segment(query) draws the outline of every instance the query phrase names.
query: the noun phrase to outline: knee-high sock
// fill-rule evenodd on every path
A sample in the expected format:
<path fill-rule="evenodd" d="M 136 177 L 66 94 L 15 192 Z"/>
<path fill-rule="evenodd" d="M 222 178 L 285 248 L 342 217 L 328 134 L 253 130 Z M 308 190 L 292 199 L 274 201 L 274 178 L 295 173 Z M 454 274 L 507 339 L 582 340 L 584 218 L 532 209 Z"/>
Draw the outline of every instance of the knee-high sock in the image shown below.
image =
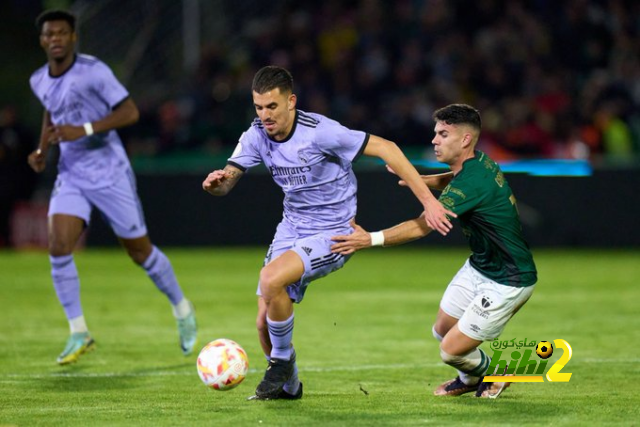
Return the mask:
<path fill-rule="evenodd" d="M 283 388 L 288 393 L 295 395 L 298 391 L 300 383 L 298 376 L 298 372 L 297 363 L 294 362 L 294 366 L 293 373 L 291 377 L 285 384 Z M 291 357 L 295 360 L 295 349 L 292 349 Z"/>
<path fill-rule="evenodd" d="M 174 271 L 170 262 L 164 253 L 155 246 L 153 246 L 152 252 L 142 265 L 145 270 L 158 289 L 166 295 L 174 306 L 181 302 L 184 297 L 183 293 L 177 281 Z"/>
<path fill-rule="evenodd" d="M 80 299 L 80 286 L 78 274 L 74 261 L 73 255 L 57 256 L 50 256 L 51 272 L 54 287 L 59 300 L 65 312 L 67 319 L 73 319 L 83 315 Z"/>
<path fill-rule="evenodd" d="M 466 384 L 471 385 L 477 384 L 481 377 L 485 374 L 491 360 L 481 348 L 476 348 L 465 355 L 460 356 L 450 355 L 441 349 L 442 360 L 447 364 L 457 369 L 461 380 Z"/>
<path fill-rule="evenodd" d="M 294 315 L 292 314 L 286 321 L 272 321 L 267 315 L 267 323 L 269 335 L 272 344 L 272 348 L 270 356 L 273 358 L 285 360 L 290 360 L 292 353 L 292 340 L 294 324 Z"/>
<path fill-rule="evenodd" d="M 466 384 L 471 385 L 478 383 L 479 376 L 475 375 L 471 375 L 468 373 L 457 368 L 459 378 Z M 443 338 L 435 329 L 435 324 L 432 329 L 432 333 L 434 337 L 440 342 L 442 342 Z M 482 355 L 484 353 L 481 349 L 477 349 L 472 352 L 475 356 L 479 356 L 473 352 L 477 351 L 481 352 L 480 356 L 480 360 L 482 360 Z M 491 359 L 485 354 L 486 358 L 490 362 Z M 486 363 L 487 368 L 489 363 Z M 480 376 L 485 374 L 483 372 Z"/>

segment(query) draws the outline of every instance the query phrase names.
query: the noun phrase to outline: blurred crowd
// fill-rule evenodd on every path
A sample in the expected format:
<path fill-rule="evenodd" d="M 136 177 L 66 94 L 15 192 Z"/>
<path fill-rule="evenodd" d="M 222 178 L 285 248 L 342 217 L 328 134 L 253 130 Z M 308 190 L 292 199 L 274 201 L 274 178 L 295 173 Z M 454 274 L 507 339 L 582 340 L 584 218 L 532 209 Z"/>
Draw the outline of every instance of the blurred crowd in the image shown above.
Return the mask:
<path fill-rule="evenodd" d="M 384 136 L 406 147 L 424 147 L 433 137 L 431 114 L 436 108 L 455 102 L 467 102 L 480 109 L 485 123 L 481 147 L 499 160 L 518 158 L 585 158 L 627 161 L 640 151 L 640 2 L 630 0 L 502 1 L 401 0 L 390 2 L 378 0 L 344 1 L 330 0 L 322 2 L 287 2 L 255 17 L 238 16 L 226 38 L 203 47 L 199 69 L 179 96 L 155 105 L 143 105 L 143 122 L 128 138 L 132 155 L 161 153 L 199 148 L 215 151 L 235 144 L 254 116 L 250 93 L 252 74 L 263 65 L 275 64 L 290 68 L 294 77 L 299 108 L 328 115 L 347 126 Z"/>
<path fill-rule="evenodd" d="M 474 2 L 463 0 L 353 0 L 246 2 L 219 1 L 222 26 L 215 40 L 202 45 L 198 67 L 178 85 L 162 83 L 171 90 L 161 94 L 129 85 L 142 114 L 140 124 L 120 131 L 132 158 L 177 158 L 176 153 L 202 157 L 202 153 L 226 155 L 255 116 L 250 95 L 253 73 L 266 64 L 278 64 L 293 71 L 299 108 L 329 116 L 347 126 L 392 139 L 412 156 L 432 157 L 429 143 L 433 135 L 431 115 L 436 108 L 459 101 L 475 105 L 482 113 L 484 129 L 479 147 L 499 161 L 528 158 L 586 159 L 611 165 L 640 164 L 640 2 L 633 0 L 485 0 Z M 33 196 L 36 179 L 26 163 L 27 154 L 36 146 L 36 136 L 21 124 L 13 105 L 0 105 L 0 248 L 8 241 L 10 209 Z M 43 7 L 41 0 L 14 1 L 10 4 L 30 21 Z M 182 25 L 169 13 L 171 25 Z M 155 50 L 166 45 L 154 42 Z M 40 51 L 37 63 L 44 62 Z"/>

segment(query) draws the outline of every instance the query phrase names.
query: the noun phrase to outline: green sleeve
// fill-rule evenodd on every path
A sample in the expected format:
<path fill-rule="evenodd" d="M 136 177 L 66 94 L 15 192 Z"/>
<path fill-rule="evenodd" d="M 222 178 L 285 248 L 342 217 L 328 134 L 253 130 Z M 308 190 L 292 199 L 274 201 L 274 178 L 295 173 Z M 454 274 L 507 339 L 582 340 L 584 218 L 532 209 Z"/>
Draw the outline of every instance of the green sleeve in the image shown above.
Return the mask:
<path fill-rule="evenodd" d="M 455 179 L 444 189 L 439 198 L 439 201 L 448 209 L 459 215 L 461 215 L 474 209 L 482 202 L 482 195 L 479 189 L 462 179 L 457 180 Z"/>

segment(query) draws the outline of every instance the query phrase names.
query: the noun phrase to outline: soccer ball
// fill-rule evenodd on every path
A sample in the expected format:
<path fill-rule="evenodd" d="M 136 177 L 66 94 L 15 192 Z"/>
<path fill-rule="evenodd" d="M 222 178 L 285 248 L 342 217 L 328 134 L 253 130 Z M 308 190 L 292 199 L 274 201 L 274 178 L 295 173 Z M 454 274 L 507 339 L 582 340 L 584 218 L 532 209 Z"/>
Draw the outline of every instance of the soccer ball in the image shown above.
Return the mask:
<path fill-rule="evenodd" d="M 551 343 L 547 341 L 542 341 L 537 344 L 536 349 L 536 353 L 540 358 L 544 359 L 548 359 L 553 353 L 553 347 Z"/>
<path fill-rule="evenodd" d="M 200 352 L 197 359 L 197 371 L 200 378 L 206 386 L 216 390 L 229 390 L 239 385 L 245 378 L 248 371 L 249 365 L 247 354 L 241 346 L 232 340 L 226 339 L 217 339 L 207 344 Z"/>

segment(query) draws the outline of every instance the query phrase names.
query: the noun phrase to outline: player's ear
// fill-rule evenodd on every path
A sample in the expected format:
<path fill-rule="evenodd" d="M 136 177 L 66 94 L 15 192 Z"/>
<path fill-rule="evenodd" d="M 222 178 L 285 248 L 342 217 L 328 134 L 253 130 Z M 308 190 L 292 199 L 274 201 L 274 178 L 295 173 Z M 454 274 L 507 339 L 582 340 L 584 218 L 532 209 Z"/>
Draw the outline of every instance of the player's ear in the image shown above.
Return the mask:
<path fill-rule="evenodd" d="M 297 98 L 297 96 L 293 93 L 289 95 L 288 100 L 288 110 L 292 111 L 293 110 L 296 108 Z"/>
<path fill-rule="evenodd" d="M 463 147 L 464 148 L 468 147 L 470 144 L 472 140 L 472 135 L 468 132 L 464 134 L 462 143 Z"/>
<path fill-rule="evenodd" d="M 476 132 L 472 130 L 465 132 L 463 139 L 463 148 L 466 148 L 472 144 L 473 144 L 474 140 L 476 140 L 478 136 Z"/>

